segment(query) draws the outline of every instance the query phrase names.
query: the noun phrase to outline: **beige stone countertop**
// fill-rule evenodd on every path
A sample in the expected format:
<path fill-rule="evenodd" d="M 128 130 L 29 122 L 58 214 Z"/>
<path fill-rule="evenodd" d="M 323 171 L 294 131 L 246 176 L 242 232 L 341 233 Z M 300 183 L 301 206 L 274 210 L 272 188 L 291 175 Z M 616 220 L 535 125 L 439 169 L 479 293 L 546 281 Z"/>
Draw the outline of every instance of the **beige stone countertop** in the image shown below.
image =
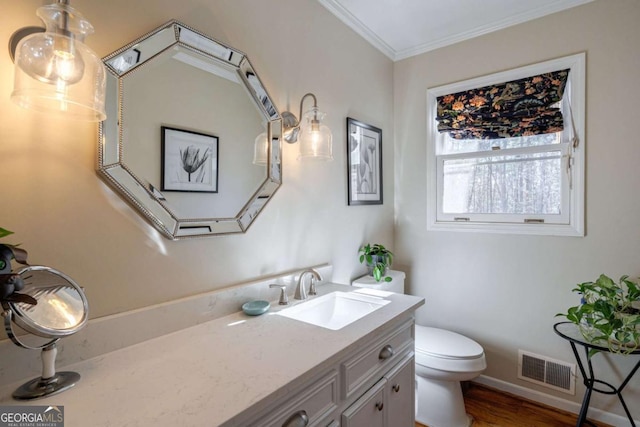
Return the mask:
<path fill-rule="evenodd" d="M 424 302 L 424 298 L 394 293 L 387 297 L 391 302 L 361 319 L 339 330 L 334 331 L 273 314 L 283 308 L 273 301 L 269 312 L 260 316 L 248 316 L 240 312 L 172 333 L 58 369 L 78 372 L 82 377 L 79 383 L 71 389 L 57 395 L 27 402 L 13 400 L 10 395 L 22 382 L 0 387 L 0 405 L 41 405 L 64 406 L 65 427 L 104 426 L 241 426 L 242 413 L 257 403 L 264 406 L 276 401 L 294 387 L 313 376 L 317 368 L 321 369 L 336 361 L 344 351 L 357 345 L 358 341 L 384 330 L 396 319 L 409 315 Z M 335 291 L 354 291 L 353 287 L 328 283 L 318 286 L 318 294 L 324 294 Z"/>

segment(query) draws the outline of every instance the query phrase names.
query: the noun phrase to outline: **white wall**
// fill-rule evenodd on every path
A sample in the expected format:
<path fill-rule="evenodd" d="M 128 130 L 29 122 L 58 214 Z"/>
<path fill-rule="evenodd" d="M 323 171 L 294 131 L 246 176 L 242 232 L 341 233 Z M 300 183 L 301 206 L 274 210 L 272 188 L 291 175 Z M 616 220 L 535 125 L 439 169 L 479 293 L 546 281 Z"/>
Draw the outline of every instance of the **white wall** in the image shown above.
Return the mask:
<path fill-rule="evenodd" d="M 486 350 L 488 362 L 487 376 L 579 402 L 583 389 L 579 384 L 576 398 L 517 380 L 517 349 L 523 349 L 570 362 L 574 360 L 568 344 L 553 333 L 552 325 L 560 319 L 553 316 L 578 303 L 578 296 L 570 291 L 577 283 L 595 279 L 601 272 L 617 278 L 623 274 L 640 276 L 640 203 L 637 196 L 640 183 L 640 140 L 637 135 L 640 60 L 639 41 L 640 2 L 634 0 L 599 1 L 398 62 L 394 69 L 396 208 L 395 246 L 397 259 L 408 274 L 408 287 L 413 294 L 424 296 L 428 302 L 418 313 L 418 323 L 440 326 L 463 333 L 479 341 Z M 586 180 L 586 237 L 577 238 L 426 231 L 426 92 L 428 88 L 572 54 L 584 51 L 587 55 Z M 640 407 L 630 402 L 640 402 L 640 375 L 636 375 L 624 393 L 635 418 L 640 418 Z M 616 399 L 608 400 L 599 395 L 593 397 L 592 406 L 622 415 L 622 410 Z M 628 358 L 615 363 L 621 370 L 630 369 L 635 360 Z M 605 377 L 615 381 L 622 373 L 607 373 Z M 605 369 L 608 363 L 598 360 L 596 367 Z"/>
<path fill-rule="evenodd" d="M 264 275 L 327 262 L 334 263 L 335 279 L 344 282 L 366 271 L 358 262 L 357 250 L 363 241 L 372 240 L 391 245 L 393 232 L 393 129 L 392 62 L 345 26 L 315 0 L 141 0 L 77 1 L 71 2 L 96 28 L 86 42 L 102 57 L 174 18 L 246 53 L 281 112 L 289 109 L 297 115 L 300 99 L 306 92 L 314 92 L 334 134 L 334 161 L 330 163 L 301 163 L 296 160 L 298 146 L 284 146 L 282 187 L 246 234 L 174 242 L 163 239 L 96 176 L 97 125 L 63 120 L 17 107 L 8 99 L 13 86 L 13 67 L 6 48 L 0 54 L 0 226 L 16 232 L 6 242 L 23 243 L 31 263 L 48 265 L 65 272 L 86 288 L 93 318 L 225 287 Z M 369 207 L 347 207 L 345 128 L 347 115 L 381 127 L 390 142 L 384 146 L 385 205 Z M 13 31 L 24 26 L 41 24 L 34 11 L 47 2 L 39 0 L 0 0 L 0 8 L 3 12 L 0 39 L 5 47 Z"/>

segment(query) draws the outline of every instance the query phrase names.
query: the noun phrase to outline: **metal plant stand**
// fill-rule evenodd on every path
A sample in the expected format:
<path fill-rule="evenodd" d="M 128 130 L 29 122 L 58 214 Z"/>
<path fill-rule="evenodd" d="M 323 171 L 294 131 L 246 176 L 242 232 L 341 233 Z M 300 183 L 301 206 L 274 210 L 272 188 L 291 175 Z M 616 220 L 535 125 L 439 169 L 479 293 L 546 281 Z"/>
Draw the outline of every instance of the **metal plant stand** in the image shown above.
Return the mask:
<path fill-rule="evenodd" d="M 584 338 L 575 324 L 570 322 L 561 322 L 555 324 L 553 328 L 557 335 L 569 341 L 576 360 L 586 388 L 576 426 L 580 427 L 584 424 L 595 426 L 592 422 L 586 419 L 591 397 L 593 391 L 600 393 L 617 396 L 629 420 L 632 427 L 636 426 L 628 407 L 622 395 L 623 390 L 640 367 L 640 359 L 618 387 L 616 387 L 609 383 L 596 378 L 589 353 L 590 349 L 595 349 L 605 352 L 610 352 L 609 348 L 589 342 Z M 635 355 L 640 355 L 640 349 L 636 349 L 628 354 Z M 582 347 L 583 356 L 578 349 L 578 346 Z"/>

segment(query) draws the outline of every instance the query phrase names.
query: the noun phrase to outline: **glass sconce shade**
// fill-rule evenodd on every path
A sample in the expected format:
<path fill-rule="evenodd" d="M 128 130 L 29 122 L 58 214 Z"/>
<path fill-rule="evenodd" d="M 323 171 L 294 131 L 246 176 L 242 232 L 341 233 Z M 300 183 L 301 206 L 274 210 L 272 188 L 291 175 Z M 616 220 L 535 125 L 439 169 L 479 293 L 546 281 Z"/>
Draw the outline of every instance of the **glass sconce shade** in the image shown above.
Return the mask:
<path fill-rule="evenodd" d="M 298 159 L 313 159 L 327 161 L 333 160 L 332 149 L 332 134 L 329 128 L 321 122 L 327 114 L 319 111 L 317 107 L 313 107 L 304 114 L 300 129 L 300 133 L 298 138 L 300 143 L 300 150 Z"/>
<path fill-rule="evenodd" d="M 93 26 L 68 4 L 57 3 L 40 7 L 36 12 L 45 24 L 47 31 L 26 36 L 17 45 L 15 55 L 15 72 L 14 89 L 10 98 L 20 106 L 46 112 L 58 112 L 79 120 L 92 121 L 100 121 L 106 119 L 105 106 L 105 97 L 106 75 L 104 66 L 100 58 L 88 47 L 83 43 L 85 37 L 93 32 Z"/>
<path fill-rule="evenodd" d="M 290 144 L 300 141 L 298 160 L 307 159 L 329 161 L 333 161 L 332 148 L 332 135 L 330 129 L 325 125 L 322 122 L 326 114 L 318 110 L 316 96 L 312 93 L 307 93 L 302 98 L 300 102 L 300 118 L 299 122 L 294 114 L 288 111 L 282 112 L 283 126 L 283 139 Z M 313 101 L 313 107 L 302 115 L 302 109 L 304 101 L 307 97 L 311 97 Z"/>
<path fill-rule="evenodd" d="M 258 135 L 255 140 L 254 145 L 254 153 L 253 164 L 258 165 L 267 165 L 268 149 L 268 140 L 267 133 L 265 132 Z"/>

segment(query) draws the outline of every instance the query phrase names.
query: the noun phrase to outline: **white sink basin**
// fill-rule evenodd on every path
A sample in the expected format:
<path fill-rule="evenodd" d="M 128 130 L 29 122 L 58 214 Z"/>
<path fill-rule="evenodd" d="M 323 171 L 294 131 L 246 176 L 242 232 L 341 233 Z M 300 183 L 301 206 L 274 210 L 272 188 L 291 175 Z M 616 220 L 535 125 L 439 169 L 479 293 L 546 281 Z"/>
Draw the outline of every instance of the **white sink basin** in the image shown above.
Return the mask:
<path fill-rule="evenodd" d="M 338 330 L 384 306 L 391 301 L 380 298 L 351 292 L 348 293 L 336 291 L 313 299 L 283 310 L 275 314 L 329 329 L 334 330 Z"/>

